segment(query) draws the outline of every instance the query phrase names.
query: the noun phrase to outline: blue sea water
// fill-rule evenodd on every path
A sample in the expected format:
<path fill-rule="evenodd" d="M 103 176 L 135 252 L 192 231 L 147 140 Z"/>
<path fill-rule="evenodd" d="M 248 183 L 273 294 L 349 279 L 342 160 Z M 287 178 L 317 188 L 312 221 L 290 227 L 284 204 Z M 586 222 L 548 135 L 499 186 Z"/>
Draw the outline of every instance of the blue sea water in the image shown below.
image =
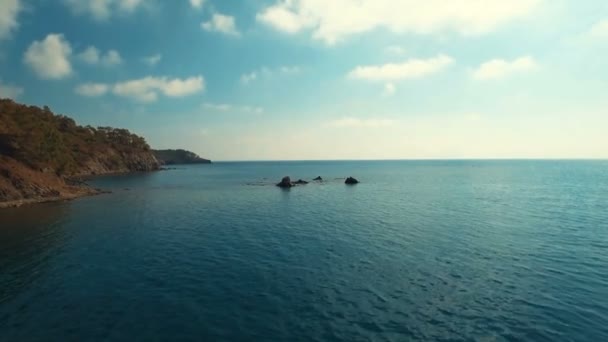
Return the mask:
<path fill-rule="evenodd" d="M 114 193 L 63 203 L 46 204 L 0 211 L 0 341 L 572 341 L 608 341 L 608 161 L 360 161 L 354 162 L 261 162 L 182 166 L 175 170 L 95 179 L 92 183 Z M 285 175 L 309 180 L 320 175 L 326 180 L 284 191 L 272 185 Z M 344 186 L 342 178 L 353 175 L 362 182 L 356 186 Z"/>

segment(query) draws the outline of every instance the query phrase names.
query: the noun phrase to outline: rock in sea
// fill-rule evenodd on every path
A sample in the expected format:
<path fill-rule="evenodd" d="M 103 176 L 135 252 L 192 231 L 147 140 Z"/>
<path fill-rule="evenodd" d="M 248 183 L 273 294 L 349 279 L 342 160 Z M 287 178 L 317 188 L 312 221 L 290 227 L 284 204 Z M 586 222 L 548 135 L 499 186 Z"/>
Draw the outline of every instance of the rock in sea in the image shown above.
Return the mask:
<path fill-rule="evenodd" d="M 293 183 L 293 184 L 298 185 L 305 185 L 309 183 L 310 182 L 305 181 L 301 179 L 299 179 L 299 180 Z"/>
<path fill-rule="evenodd" d="M 348 177 L 345 181 L 345 184 L 351 185 L 358 184 L 359 182 L 358 180 L 352 177 Z"/>
<path fill-rule="evenodd" d="M 277 186 L 283 188 L 291 188 L 293 185 L 289 176 L 286 176 L 282 178 L 281 182 L 278 183 Z"/>
<path fill-rule="evenodd" d="M 312 180 L 317 181 L 323 181 L 322 177 L 320 176 L 317 177 Z"/>

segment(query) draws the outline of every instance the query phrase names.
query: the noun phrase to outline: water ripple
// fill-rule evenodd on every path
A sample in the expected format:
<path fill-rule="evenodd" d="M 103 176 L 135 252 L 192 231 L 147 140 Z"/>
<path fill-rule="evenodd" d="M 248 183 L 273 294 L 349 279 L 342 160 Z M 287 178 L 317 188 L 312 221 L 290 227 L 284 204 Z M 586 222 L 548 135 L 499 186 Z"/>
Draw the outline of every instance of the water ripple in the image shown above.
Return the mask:
<path fill-rule="evenodd" d="M 98 179 L 99 186 L 132 191 L 63 204 L 14 209 L 0 213 L 0 341 L 32 340 L 178 340 L 401 341 L 405 340 L 474 341 L 573 341 L 608 340 L 608 171 L 608 163 L 598 162 L 455 162 L 231 163 L 192 167 L 140 177 Z M 299 179 L 322 174 L 328 183 L 281 191 L 272 186 L 249 186 L 258 179 L 280 179 L 285 173 Z M 363 182 L 355 187 L 346 187 L 337 179 L 347 174 L 357 175 Z"/>

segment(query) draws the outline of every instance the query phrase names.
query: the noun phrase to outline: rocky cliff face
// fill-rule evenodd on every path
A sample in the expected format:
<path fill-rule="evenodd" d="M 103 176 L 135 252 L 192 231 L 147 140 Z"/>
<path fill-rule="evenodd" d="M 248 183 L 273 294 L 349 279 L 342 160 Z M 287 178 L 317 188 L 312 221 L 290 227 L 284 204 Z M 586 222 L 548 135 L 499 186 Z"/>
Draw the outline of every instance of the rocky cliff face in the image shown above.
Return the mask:
<path fill-rule="evenodd" d="M 87 176 L 119 173 L 155 171 L 160 169 L 160 163 L 150 151 L 146 151 L 126 153 L 120 153 L 113 149 L 110 149 L 105 152 L 93 156 L 82 165 L 72 176 Z"/>
<path fill-rule="evenodd" d="M 44 201 L 57 198 L 71 198 L 95 192 L 84 185 L 70 185 L 68 180 L 74 177 L 120 173 L 159 170 L 160 164 L 143 138 L 131 133 L 127 130 L 104 127 L 95 128 L 78 126 L 73 120 L 65 116 L 53 114 L 47 107 L 43 108 L 22 105 L 9 100 L 0 100 L 0 207 L 10 203 L 26 203 L 32 201 Z"/>
<path fill-rule="evenodd" d="M 73 198 L 95 194 L 97 191 L 88 187 L 80 185 L 70 185 L 63 179 L 52 173 L 47 173 L 34 170 L 11 158 L 0 156 L 0 208 L 8 206 L 15 206 L 23 204 Z"/>
<path fill-rule="evenodd" d="M 23 204 L 75 198 L 94 194 L 99 192 L 89 187 L 85 184 L 72 181 L 72 179 L 89 176 L 121 173 L 154 171 L 159 169 L 160 164 L 150 152 L 119 155 L 115 150 L 109 150 L 107 153 L 93 157 L 80 168 L 68 176 L 59 176 L 52 169 L 35 170 L 11 158 L 0 155 L 0 208 L 8 206 L 17 206 Z"/>

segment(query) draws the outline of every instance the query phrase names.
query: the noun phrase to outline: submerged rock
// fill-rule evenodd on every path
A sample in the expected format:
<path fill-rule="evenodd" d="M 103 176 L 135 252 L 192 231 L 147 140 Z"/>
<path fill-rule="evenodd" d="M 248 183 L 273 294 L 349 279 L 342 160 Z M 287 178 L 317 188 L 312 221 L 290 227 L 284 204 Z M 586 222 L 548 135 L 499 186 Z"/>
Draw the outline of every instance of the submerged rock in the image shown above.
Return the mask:
<path fill-rule="evenodd" d="M 286 176 L 282 178 L 281 182 L 278 183 L 277 186 L 283 188 L 291 188 L 293 185 L 289 176 Z"/>
<path fill-rule="evenodd" d="M 309 183 L 310 182 L 305 181 L 301 179 L 299 179 L 299 180 L 293 183 L 293 184 L 300 185 L 305 185 Z"/>
<path fill-rule="evenodd" d="M 317 181 L 323 181 L 322 177 L 320 176 L 317 177 L 312 180 Z"/>
<path fill-rule="evenodd" d="M 345 181 L 345 184 L 351 185 L 358 184 L 359 182 L 358 180 L 352 177 L 348 177 Z"/>

